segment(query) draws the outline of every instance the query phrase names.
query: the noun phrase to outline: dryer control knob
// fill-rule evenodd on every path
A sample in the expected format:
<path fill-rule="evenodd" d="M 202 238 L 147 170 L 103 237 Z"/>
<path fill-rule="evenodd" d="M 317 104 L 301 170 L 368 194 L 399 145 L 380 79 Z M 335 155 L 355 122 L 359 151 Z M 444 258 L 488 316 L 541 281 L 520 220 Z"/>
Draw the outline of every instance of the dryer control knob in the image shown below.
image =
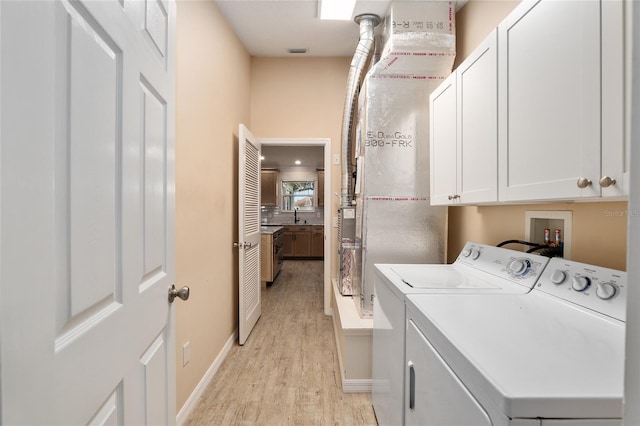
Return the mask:
<path fill-rule="evenodd" d="M 466 248 L 468 249 L 464 249 L 461 253 L 462 256 L 465 257 L 469 257 L 472 251 L 473 250 Z"/>
<path fill-rule="evenodd" d="M 527 272 L 529 265 L 530 267 L 530 263 L 528 260 L 524 259 L 515 259 L 510 262 L 508 266 L 510 271 L 515 275 L 523 275 Z"/>
<path fill-rule="evenodd" d="M 552 273 L 551 278 L 551 280 L 553 283 L 558 285 L 563 283 L 566 279 L 566 274 L 564 271 L 560 270 L 556 270 Z"/>
<path fill-rule="evenodd" d="M 590 285 L 591 284 L 591 280 L 587 277 L 581 276 L 577 276 L 572 278 L 572 288 L 577 291 L 583 291 L 587 289 Z"/>
<path fill-rule="evenodd" d="M 596 290 L 596 295 L 601 299 L 606 300 L 610 299 L 616 295 L 617 291 L 617 287 L 613 283 L 607 282 L 602 283 L 598 283 Z"/>
<path fill-rule="evenodd" d="M 474 260 L 478 259 L 480 255 L 480 251 L 475 249 L 472 249 L 471 252 L 471 258 Z"/>

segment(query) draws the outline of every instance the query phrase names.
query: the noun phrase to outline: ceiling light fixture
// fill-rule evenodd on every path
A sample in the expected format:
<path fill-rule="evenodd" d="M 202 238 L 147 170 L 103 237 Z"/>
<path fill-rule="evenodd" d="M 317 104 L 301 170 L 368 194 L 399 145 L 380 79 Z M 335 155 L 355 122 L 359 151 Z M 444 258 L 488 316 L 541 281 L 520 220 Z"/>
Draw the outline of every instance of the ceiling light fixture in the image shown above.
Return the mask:
<path fill-rule="evenodd" d="M 351 20 L 356 0 L 319 0 L 319 16 L 321 20 Z"/>
<path fill-rule="evenodd" d="M 295 160 L 295 162 L 293 162 L 297 165 L 300 165 L 301 163 L 301 161 L 299 160 Z"/>
<path fill-rule="evenodd" d="M 265 158 L 266 157 L 262 156 L 260 158 L 261 161 L 265 160 Z"/>

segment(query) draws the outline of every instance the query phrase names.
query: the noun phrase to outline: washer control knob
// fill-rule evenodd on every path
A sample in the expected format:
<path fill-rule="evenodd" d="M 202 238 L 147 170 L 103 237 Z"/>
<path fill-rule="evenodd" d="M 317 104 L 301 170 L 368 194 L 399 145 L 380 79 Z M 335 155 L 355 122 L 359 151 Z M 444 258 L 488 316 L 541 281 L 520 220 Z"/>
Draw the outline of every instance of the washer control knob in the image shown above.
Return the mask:
<path fill-rule="evenodd" d="M 461 255 L 464 257 L 469 257 L 471 253 L 471 249 L 467 249 L 469 248 L 465 249 L 461 252 Z"/>
<path fill-rule="evenodd" d="M 598 283 L 596 290 L 596 294 L 600 299 L 607 300 L 612 298 L 616 295 L 617 291 L 617 287 L 613 283 L 607 282 Z"/>
<path fill-rule="evenodd" d="M 584 291 L 590 286 L 591 282 L 591 281 L 588 277 L 582 276 L 576 276 L 572 278 L 572 288 L 577 291 Z"/>
<path fill-rule="evenodd" d="M 480 255 L 480 251 L 475 249 L 472 249 L 471 251 L 471 255 L 470 255 L 473 260 L 474 260 L 478 259 Z"/>
<path fill-rule="evenodd" d="M 527 271 L 530 265 L 530 262 L 526 259 L 514 259 L 509 263 L 508 267 L 511 273 L 515 275 L 524 275 Z"/>
<path fill-rule="evenodd" d="M 556 270 L 552 273 L 551 277 L 551 281 L 555 284 L 558 285 L 563 283 L 566 279 L 566 275 L 565 271 L 560 270 Z"/>

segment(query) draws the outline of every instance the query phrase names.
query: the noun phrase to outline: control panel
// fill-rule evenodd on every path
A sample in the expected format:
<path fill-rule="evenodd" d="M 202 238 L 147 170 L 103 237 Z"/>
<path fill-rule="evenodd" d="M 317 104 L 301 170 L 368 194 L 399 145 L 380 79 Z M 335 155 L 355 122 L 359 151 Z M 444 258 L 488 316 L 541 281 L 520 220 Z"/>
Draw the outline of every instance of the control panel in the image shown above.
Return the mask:
<path fill-rule="evenodd" d="M 455 262 L 457 264 L 465 265 L 475 269 L 489 273 L 498 277 L 512 281 L 531 288 L 537 281 L 548 262 L 549 258 L 533 254 L 471 242 L 467 242 Z"/>
<path fill-rule="evenodd" d="M 572 261 L 560 258 L 552 258 L 546 268 L 535 287 L 536 290 L 542 291 L 592 310 L 599 312 L 622 321 L 626 321 L 626 289 L 627 279 L 626 272 L 587 264 Z"/>

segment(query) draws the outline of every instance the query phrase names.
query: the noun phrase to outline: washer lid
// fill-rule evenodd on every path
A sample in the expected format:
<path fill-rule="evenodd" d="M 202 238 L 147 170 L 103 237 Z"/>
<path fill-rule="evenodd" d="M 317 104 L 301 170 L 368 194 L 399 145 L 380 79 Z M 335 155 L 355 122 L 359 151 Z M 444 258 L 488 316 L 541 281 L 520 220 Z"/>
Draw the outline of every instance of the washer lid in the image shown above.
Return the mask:
<path fill-rule="evenodd" d="M 468 294 L 416 294 L 407 296 L 407 318 L 414 321 L 470 391 L 484 404 L 490 403 L 511 418 L 611 418 L 616 419 L 622 417 L 625 327 L 624 323 L 582 308 L 540 292 L 522 295 L 495 294 L 480 297 Z"/>
<path fill-rule="evenodd" d="M 397 274 L 403 282 L 413 288 L 420 289 L 499 289 L 501 288 L 497 283 L 482 279 L 476 276 L 472 277 L 468 272 L 461 271 L 457 268 L 450 265 L 401 264 L 391 266 L 391 270 Z"/>

